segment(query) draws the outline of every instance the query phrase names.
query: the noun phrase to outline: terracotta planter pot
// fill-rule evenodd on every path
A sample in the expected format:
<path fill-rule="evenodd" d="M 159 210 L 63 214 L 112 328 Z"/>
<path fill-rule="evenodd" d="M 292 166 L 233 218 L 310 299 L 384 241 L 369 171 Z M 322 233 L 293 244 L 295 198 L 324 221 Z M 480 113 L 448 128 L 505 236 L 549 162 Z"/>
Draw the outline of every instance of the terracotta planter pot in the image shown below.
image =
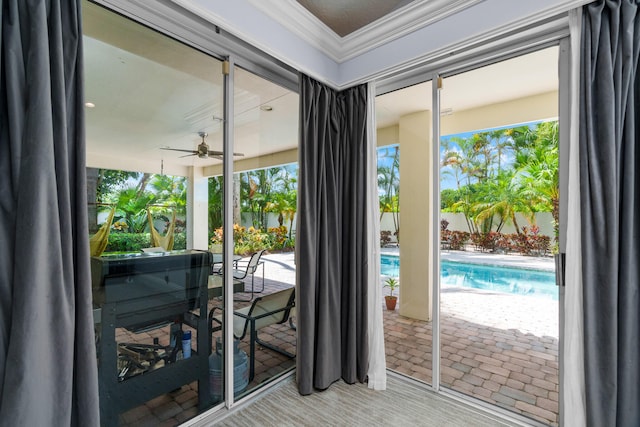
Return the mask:
<path fill-rule="evenodd" d="M 385 296 L 385 299 L 387 310 L 395 310 L 396 305 L 397 301 L 397 297 L 395 296 Z"/>

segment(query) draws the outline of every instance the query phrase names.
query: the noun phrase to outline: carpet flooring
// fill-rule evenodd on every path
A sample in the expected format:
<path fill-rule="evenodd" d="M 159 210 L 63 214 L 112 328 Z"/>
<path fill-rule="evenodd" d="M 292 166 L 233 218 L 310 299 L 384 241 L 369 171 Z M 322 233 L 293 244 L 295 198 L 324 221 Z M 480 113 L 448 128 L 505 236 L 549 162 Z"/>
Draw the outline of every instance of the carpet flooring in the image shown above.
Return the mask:
<path fill-rule="evenodd" d="M 309 396 L 300 396 L 294 380 L 287 380 L 257 400 L 234 412 L 215 424 L 217 426 L 279 426 L 384 426 L 388 425 L 411 426 L 465 427 L 472 426 L 485 427 L 512 426 L 516 425 L 485 415 L 446 397 L 425 390 L 394 376 L 388 376 L 387 390 L 382 392 L 369 390 L 366 384 L 349 385 L 341 381 L 335 383 L 325 391 L 315 393 Z"/>

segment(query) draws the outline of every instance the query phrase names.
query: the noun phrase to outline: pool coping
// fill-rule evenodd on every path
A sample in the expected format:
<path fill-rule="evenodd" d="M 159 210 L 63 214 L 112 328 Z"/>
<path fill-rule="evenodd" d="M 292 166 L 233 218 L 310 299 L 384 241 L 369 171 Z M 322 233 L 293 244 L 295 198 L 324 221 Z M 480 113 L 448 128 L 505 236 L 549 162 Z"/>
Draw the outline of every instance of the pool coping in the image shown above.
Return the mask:
<path fill-rule="evenodd" d="M 440 255 L 442 260 L 457 262 L 462 262 L 471 264 L 490 265 L 494 265 L 504 267 L 518 268 L 532 270 L 538 270 L 550 272 L 555 272 L 555 264 L 552 257 L 536 257 L 511 254 L 497 254 L 482 252 L 460 251 L 449 250 L 445 251 L 441 251 Z M 399 248 L 381 248 L 381 255 L 386 255 L 399 256 Z"/>

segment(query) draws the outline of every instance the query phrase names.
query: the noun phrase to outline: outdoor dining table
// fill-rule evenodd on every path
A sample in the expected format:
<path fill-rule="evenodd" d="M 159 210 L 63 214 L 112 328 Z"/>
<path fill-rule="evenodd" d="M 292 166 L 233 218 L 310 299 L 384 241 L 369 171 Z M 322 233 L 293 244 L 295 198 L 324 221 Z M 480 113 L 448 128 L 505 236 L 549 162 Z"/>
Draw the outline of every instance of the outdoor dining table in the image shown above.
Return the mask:
<path fill-rule="evenodd" d="M 219 253 L 213 253 L 212 256 L 212 267 L 217 265 L 218 264 L 223 264 L 223 254 Z M 233 255 L 233 260 L 234 268 L 238 261 L 242 259 L 242 257 L 238 255 Z"/>
<path fill-rule="evenodd" d="M 218 274 L 213 274 L 209 276 L 208 283 L 208 298 L 211 299 L 222 296 L 223 284 L 223 276 Z M 233 293 L 244 292 L 244 281 L 236 279 L 233 279 Z"/>

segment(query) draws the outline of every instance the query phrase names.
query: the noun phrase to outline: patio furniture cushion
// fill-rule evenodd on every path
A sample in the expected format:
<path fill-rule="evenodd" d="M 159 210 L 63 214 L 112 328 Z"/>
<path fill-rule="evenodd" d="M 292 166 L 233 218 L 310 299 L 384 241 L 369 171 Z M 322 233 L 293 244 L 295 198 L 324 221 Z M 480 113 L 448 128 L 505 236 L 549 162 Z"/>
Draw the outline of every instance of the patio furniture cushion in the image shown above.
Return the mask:
<path fill-rule="evenodd" d="M 295 357 L 295 355 L 275 346 L 260 340 L 258 337 L 258 331 L 263 328 L 276 324 L 285 323 L 290 318 L 291 312 L 295 305 L 295 288 L 291 287 L 265 296 L 256 298 L 251 305 L 234 311 L 234 317 L 233 332 L 235 339 L 242 340 L 248 334 L 250 338 L 250 349 L 249 353 L 250 361 L 250 366 L 249 381 L 252 381 L 255 373 L 255 347 L 256 343 L 262 346 L 291 358 Z M 219 307 L 214 307 L 209 314 L 209 323 L 211 332 L 220 330 L 222 326 L 222 314 L 215 315 L 215 310 L 223 310 Z M 213 327 L 213 322 L 217 323 L 217 327 Z"/>
<path fill-rule="evenodd" d="M 255 299 L 252 305 L 234 311 L 234 336 L 240 340 L 244 337 L 251 326 L 251 321 L 255 320 L 255 330 L 257 331 L 267 326 L 286 322 L 294 305 L 294 287 L 261 297 Z"/>

